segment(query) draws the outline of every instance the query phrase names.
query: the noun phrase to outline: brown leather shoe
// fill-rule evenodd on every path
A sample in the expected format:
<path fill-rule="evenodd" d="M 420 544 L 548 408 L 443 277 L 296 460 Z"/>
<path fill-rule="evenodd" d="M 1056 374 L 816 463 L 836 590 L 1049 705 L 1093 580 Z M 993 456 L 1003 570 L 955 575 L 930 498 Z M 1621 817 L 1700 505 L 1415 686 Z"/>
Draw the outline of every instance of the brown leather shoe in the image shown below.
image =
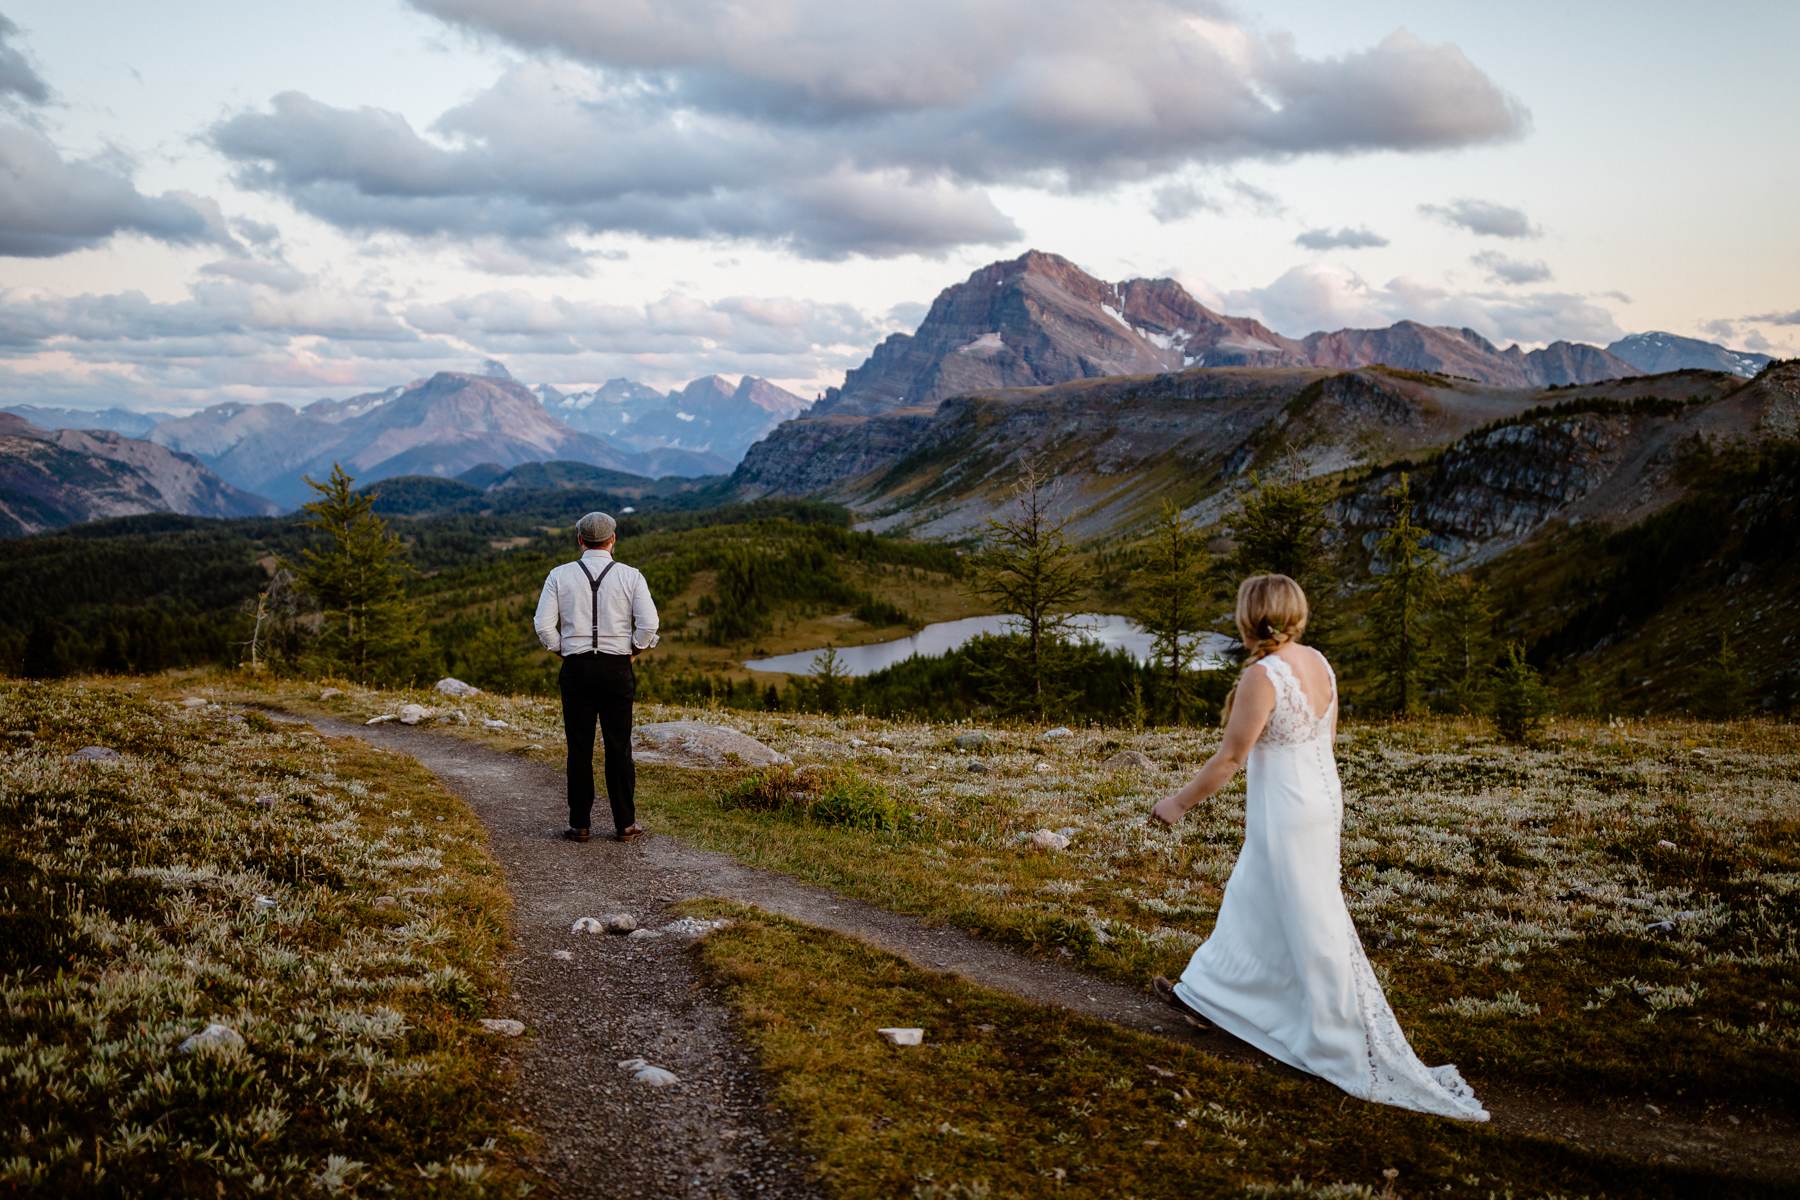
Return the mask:
<path fill-rule="evenodd" d="M 616 834 L 614 840 L 621 843 L 630 843 L 639 841 L 647 837 L 647 831 L 637 824 L 633 824 L 625 830 Z"/>
<path fill-rule="evenodd" d="M 584 827 L 580 828 L 571 827 L 563 832 L 562 837 L 567 840 L 584 844 L 590 840 L 590 830 Z"/>
<path fill-rule="evenodd" d="M 1167 978 L 1159 975 L 1153 979 L 1152 989 L 1157 998 L 1177 1011 L 1188 1025 L 1200 1031 L 1210 1031 L 1213 1027 L 1203 1019 L 1181 999 L 1174 989 L 1174 983 Z"/>

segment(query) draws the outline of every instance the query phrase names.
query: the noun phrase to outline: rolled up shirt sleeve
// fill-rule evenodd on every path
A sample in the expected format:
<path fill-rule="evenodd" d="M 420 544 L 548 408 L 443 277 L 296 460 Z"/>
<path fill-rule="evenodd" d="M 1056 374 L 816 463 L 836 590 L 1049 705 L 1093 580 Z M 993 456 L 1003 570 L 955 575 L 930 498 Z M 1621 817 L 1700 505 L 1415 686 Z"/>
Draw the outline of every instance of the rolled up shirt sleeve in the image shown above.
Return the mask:
<path fill-rule="evenodd" d="M 545 649 L 553 653 L 561 653 L 560 617 L 559 600 L 555 572 L 551 571 L 545 580 L 535 614 L 534 626 L 538 639 Z"/>
<path fill-rule="evenodd" d="M 653 602 L 647 582 L 640 572 L 636 579 L 632 594 L 632 646 L 634 652 L 654 647 L 659 641 L 659 617 Z"/>

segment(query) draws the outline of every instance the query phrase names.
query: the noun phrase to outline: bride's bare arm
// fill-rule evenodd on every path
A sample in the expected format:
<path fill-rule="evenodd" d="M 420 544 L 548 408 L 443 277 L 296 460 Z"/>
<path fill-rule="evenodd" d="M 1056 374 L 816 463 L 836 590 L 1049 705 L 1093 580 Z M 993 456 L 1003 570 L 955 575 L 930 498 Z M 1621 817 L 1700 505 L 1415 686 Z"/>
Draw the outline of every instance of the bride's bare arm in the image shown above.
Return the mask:
<path fill-rule="evenodd" d="M 1263 671 L 1247 671 L 1241 679 L 1220 747 L 1189 782 L 1157 803 L 1150 814 L 1155 819 L 1170 826 L 1191 808 L 1224 788 L 1243 765 L 1272 712 L 1275 690 Z"/>

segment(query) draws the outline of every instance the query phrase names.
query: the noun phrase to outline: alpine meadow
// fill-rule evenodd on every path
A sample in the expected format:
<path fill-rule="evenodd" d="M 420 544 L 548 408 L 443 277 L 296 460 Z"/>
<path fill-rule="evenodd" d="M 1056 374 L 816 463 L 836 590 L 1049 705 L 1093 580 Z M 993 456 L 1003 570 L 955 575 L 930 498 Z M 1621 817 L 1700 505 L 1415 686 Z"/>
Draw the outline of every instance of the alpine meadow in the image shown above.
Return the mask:
<path fill-rule="evenodd" d="M 612 4 L 420 0 L 84 14 L 43 0 L 0 3 L 0 657 L 0 1192 L 41 1197 L 1316 1197 L 1789 1197 L 1800 1181 L 1800 251 L 1792 5 L 1452 8 L 1040 0 Z"/>

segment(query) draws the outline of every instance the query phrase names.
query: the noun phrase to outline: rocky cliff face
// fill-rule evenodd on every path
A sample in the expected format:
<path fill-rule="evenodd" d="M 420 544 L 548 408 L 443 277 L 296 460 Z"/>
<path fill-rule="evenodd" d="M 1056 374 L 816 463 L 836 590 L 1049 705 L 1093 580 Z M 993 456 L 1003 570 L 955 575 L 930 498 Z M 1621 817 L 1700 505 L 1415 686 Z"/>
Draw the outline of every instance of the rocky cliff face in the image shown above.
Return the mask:
<path fill-rule="evenodd" d="M 102 430 L 42 430 L 9 415 L 0 425 L 0 536 L 17 536 L 100 518 L 158 512 L 172 512 L 202 516 L 246 516 L 271 514 L 275 507 L 262 498 L 231 487 L 193 457 L 144 440 Z"/>
<path fill-rule="evenodd" d="M 1097 280 L 1058 255 L 1032 251 L 1015 260 L 989 265 L 939 295 L 915 334 L 891 334 L 862 366 L 849 372 L 842 388 L 828 390 L 813 414 L 869 415 L 909 407 L 931 408 L 950 396 L 1002 388 L 1041 386 L 1075 379 L 1168 372 L 1221 349 L 1220 362 L 1243 362 L 1256 355 L 1286 362 L 1287 343 L 1257 322 L 1213 314 L 1171 280 L 1134 280 L 1118 284 Z"/>

